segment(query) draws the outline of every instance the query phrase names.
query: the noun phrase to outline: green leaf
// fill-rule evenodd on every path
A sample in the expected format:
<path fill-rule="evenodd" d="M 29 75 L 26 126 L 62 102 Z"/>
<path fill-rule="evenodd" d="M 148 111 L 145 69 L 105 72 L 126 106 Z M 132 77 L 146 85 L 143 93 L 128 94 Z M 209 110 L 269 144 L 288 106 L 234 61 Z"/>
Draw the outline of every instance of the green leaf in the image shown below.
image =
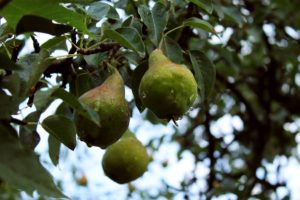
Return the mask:
<path fill-rule="evenodd" d="M 59 156 L 61 143 L 53 136 L 51 135 L 49 135 L 48 140 L 49 156 L 52 162 L 55 166 L 58 164 L 59 160 Z"/>
<path fill-rule="evenodd" d="M 35 106 L 38 111 L 44 111 L 50 104 L 54 99 L 52 96 L 52 93 L 58 88 L 56 87 L 49 89 L 45 91 L 37 91 L 35 94 L 34 98 L 34 102 L 33 102 Z"/>
<path fill-rule="evenodd" d="M 102 52 L 98 53 L 89 55 L 85 55 L 84 58 L 84 60 L 88 63 L 86 64 L 90 65 L 98 67 L 99 64 L 106 59 L 107 59 L 107 52 Z"/>
<path fill-rule="evenodd" d="M 136 53 L 127 51 L 128 52 L 124 52 L 123 55 L 128 61 L 128 63 L 132 64 L 136 66 L 138 66 L 142 59 L 142 58 L 137 55 Z"/>
<path fill-rule="evenodd" d="M 174 62 L 177 63 L 182 63 L 184 61 L 181 47 L 172 39 L 169 37 L 164 37 L 163 40 L 162 49 L 165 55 Z"/>
<path fill-rule="evenodd" d="M 129 16 L 122 24 L 122 27 L 128 27 L 135 28 L 141 36 L 143 34 L 142 31 L 142 25 L 140 21 L 138 20 L 140 19 L 138 19 L 133 16 Z"/>
<path fill-rule="evenodd" d="M 17 110 L 18 110 L 19 100 L 17 97 L 13 96 L 8 96 L 1 88 L 0 90 L 0 104 L 1 112 L 0 119 L 9 119 L 12 114 L 16 114 Z"/>
<path fill-rule="evenodd" d="M 1 9 L 7 5 L 7 3 L 8 3 L 12 0 L 1 0 L 0 3 L 0 9 Z"/>
<path fill-rule="evenodd" d="M 242 14 L 239 10 L 238 8 L 234 7 L 229 7 L 221 6 L 221 9 L 227 18 L 231 19 L 231 20 L 240 25 L 244 23 L 245 21 L 245 20 Z"/>
<path fill-rule="evenodd" d="M 26 85 L 22 95 L 27 96 L 31 88 L 40 80 L 41 76 L 43 73 L 48 67 L 52 62 L 54 60 L 49 58 L 49 52 L 45 50 L 43 50 L 38 54 L 27 54 L 26 56 L 19 59 L 18 62 L 19 65 L 22 66 L 22 70 L 18 71 L 18 73 L 24 84 L 26 84 Z"/>
<path fill-rule="evenodd" d="M 74 122 L 68 118 L 61 115 L 53 115 L 48 117 L 42 122 L 42 126 L 47 132 L 55 137 L 61 142 L 69 148 L 69 149 L 74 150 L 76 146 L 76 128 Z"/>
<path fill-rule="evenodd" d="M 81 73 L 77 73 L 77 76 L 75 82 L 76 95 L 79 96 L 80 96 L 84 93 L 92 88 L 93 86 L 92 78 L 90 74 L 85 71 Z"/>
<path fill-rule="evenodd" d="M 14 73 L 10 75 L 3 76 L 0 81 L 0 87 L 7 89 L 8 89 L 11 94 L 16 97 L 19 96 L 21 88 L 20 85 L 21 85 L 21 81 L 19 77 L 16 73 Z"/>
<path fill-rule="evenodd" d="M 85 4 L 89 4 L 96 1 L 97 0 L 59 0 L 59 2 L 66 3 L 74 3 Z"/>
<path fill-rule="evenodd" d="M 62 99 L 62 100 L 75 110 L 82 115 L 93 122 L 97 125 L 100 126 L 100 118 L 97 112 L 94 110 L 92 108 L 80 103 L 77 99 L 76 97 L 71 94 L 60 88 L 57 88 L 52 94 L 52 96 Z"/>
<path fill-rule="evenodd" d="M 157 47 L 159 43 L 162 36 L 162 34 L 166 26 L 167 22 L 167 10 L 165 6 L 161 3 L 157 2 L 159 3 L 156 3 L 151 12 L 147 6 L 143 5 L 139 7 L 138 12 L 141 17 L 142 20 L 147 27 L 148 33 L 148 35 L 151 41 L 152 41 Z"/>
<path fill-rule="evenodd" d="M 44 49 L 50 52 L 52 52 L 59 49 L 67 51 L 66 41 L 66 37 L 62 36 L 57 36 L 59 37 L 55 37 L 51 39 L 50 39 L 39 47 L 42 49 Z"/>
<path fill-rule="evenodd" d="M 204 10 L 208 13 L 211 14 L 213 10 L 212 1 L 213 0 L 188 0 L 191 2 L 198 6 L 198 7 L 203 9 Z"/>
<path fill-rule="evenodd" d="M 27 32 L 40 32 L 58 36 L 64 33 L 69 32 L 72 30 L 72 27 L 67 25 L 60 24 L 56 24 L 54 23 L 50 20 L 42 17 L 30 15 L 25 15 L 27 16 L 23 16 L 18 23 L 16 29 L 16 33 L 19 34 Z"/>
<path fill-rule="evenodd" d="M 190 51 L 189 54 L 190 59 L 192 64 L 193 70 L 195 73 L 195 75 L 201 95 L 203 99 L 207 99 L 209 96 L 213 88 L 215 80 L 216 74 L 215 68 L 214 64 L 210 61 L 204 53 L 200 51 Z"/>
<path fill-rule="evenodd" d="M 144 56 L 145 52 L 145 47 L 141 37 L 137 30 L 133 28 L 119 28 L 115 30 L 111 29 L 108 29 L 104 30 L 104 38 L 108 38 L 114 40 L 119 43 L 123 46 L 136 52 L 142 57 Z"/>
<path fill-rule="evenodd" d="M 132 87 L 132 89 L 131 87 L 134 96 L 135 102 L 136 105 L 140 112 L 142 112 L 145 108 L 140 98 L 139 93 L 139 86 L 142 78 L 146 71 L 147 71 L 148 67 L 148 63 L 146 60 L 139 65 L 137 67 L 133 72 L 132 77 L 131 83 Z"/>
<path fill-rule="evenodd" d="M 13 70 L 19 70 L 21 69 L 20 66 L 11 61 L 11 60 L 6 53 L 2 53 L 1 51 L 0 56 L 0 69 Z"/>
<path fill-rule="evenodd" d="M 12 36 L 13 31 L 11 27 L 6 23 L 4 23 L 0 25 L 0 42 L 4 42 L 4 41 Z"/>
<path fill-rule="evenodd" d="M 214 34 L 216 34 L 216 32 L 211 24 L 205 21 L 195 17 L 191 17 L 193 18 L 186 19 L 183 23 L 184 26 L 189 26 L 193 28 L 198 28 Z"/>
<path fill-rule="evenodd" d="M 47 90 L 41 90 L 37 91 L 34 95 L 34 99 L 33 104 L 34 104 L 37 111 L 42 111 L 42 112 L 47 109 L 47 108 L 55 99 L 52 95 L 52 93 L 56 91 L 58 88 L 59 87 L 54 87 Z"/>
<path fill-rule="evenodd" d="M 81 31 L 88 33 L 88 31 L 85 25 L 85 16 L 68 9 L 59 4 L 60 0 L 49 0 L 45 1 L 37 0 L 13 0 L 6 5 L 5 9 L 1 10 L 0 15 L 4 17 L 7 21 L 9 25 L 16 29 L 17 26 L 22 17 L 26 15 L 33 15 L 42 17 L 46 18 L 50 20 L 54 20 L 59 23 L 63 23 L 75 27 Z"/>
<path fill-rule="evenodd" d="M 9 125 L 7 125 L 0 123 L 0 163 L 0 176 L 5 182 L 14 187 L 22 190 L 30 194 L 35 190 L 41 195 L 54 197 L 59 198 L 65 198 L 66 196 L 62 194 L 54 184 L 51 176 L 40 163 L 38 157 L 32 152 L 23 147 L 15 136 L 16 134 L 15 130 Z"/>
<path fill-rule="evenodd" d="M 29 149 L 34 150 L 34 148 L 38 145 L 40 141 L 40 137 L 37 131 L 33 130 L 28 126 L 22 126 L 20 130 L 20 140 L 23 145 Z"/>
<path fill-rule="evenodd" d="M 32 150 L 37 146 L 40 141 L 40 137 L 37 131 L 36 130 L 37 126 L 41 113 L 41 111 L 37 111 L 30 113 L 24 120 L 24 121 L 29 122 L 36 122 L 36 124 L 29 124 L 21 126 L 20 127 L 20 140 L 23 145 L 28 148 Z"/>
<path fill-rule="evenodd" d="M 55 112 L 55 114 L 60 115 L 62 115 L 70 119 L 73 119 L 74 115 L 73 117 L 73 113 L 71 108 L 67 103 L 63 102 L 62 102 L 57 108 Z"/>
<path fill-rule="evenodd" d="M 106 3 L 100 2 L 95 2 L 91 4 L 90 4 L 88 9 L 86 12 L 89 16 L 96 20 L 100 20 L 104 18 L 105 17 L 113 19 L 119 20 L 119 16 L 117 12 L 114 7 L 113 7 Z"/>

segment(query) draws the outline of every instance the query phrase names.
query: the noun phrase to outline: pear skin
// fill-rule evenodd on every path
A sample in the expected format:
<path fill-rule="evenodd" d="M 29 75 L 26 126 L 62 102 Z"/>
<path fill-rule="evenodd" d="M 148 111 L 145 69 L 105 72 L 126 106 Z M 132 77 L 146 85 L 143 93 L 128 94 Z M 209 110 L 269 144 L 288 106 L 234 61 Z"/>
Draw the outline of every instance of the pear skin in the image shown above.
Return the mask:
<path fill-rule="evenodd" d="M 173 120 L 179 118 L 191 107 L 198 95 L 197 90 L 197 84 L 195 79 L 193 75 L 190 70 L 183 65 L 174 63 L 166 57 L 160 49 L 156 49 L 150 54 L 149 59 L 149 67 L 148 69 L 142 78 L 139 88 L 139 95 L 143 104 L 148 108 L 158 117 L 162 119 Z"/>
<path fill-rule="evenodd" d="M 120 184 L 127 183 L 136 179 L 143 175 L 146 170 L 148 165 L 150 161 L 150 157 L 148 154 L 146 149 L 139 140 L 137 140 L 133 133 L 127 131 L 121 138 L 120 140 L 113 144 L 108 147 L 103 157 L 102 164 L 103 169 L 105 174 L 112 180 Z"/>
<path fill-rule="evenodd" d="M 77 128 L 77 132 L 80 139 L 85 142 L 90 146 L 97 146 L 103 149 L 110 145 L 118 140 L 127 129 L 129 124 L 130 116 L 130 112 L 128 104 L 125 99 L 125 92 L 124 83 L 122 78 L 118 71 L 114 69 L 113 73 L 99 86 L 95 88 L 88 91 L 79 97 L 79 101 L 84 104 L 91 107 L 99 114 L 100 120 L 100 127 L 95 124 L 91 121 L 80 115 L 75 115 L 75 119 Z"/>

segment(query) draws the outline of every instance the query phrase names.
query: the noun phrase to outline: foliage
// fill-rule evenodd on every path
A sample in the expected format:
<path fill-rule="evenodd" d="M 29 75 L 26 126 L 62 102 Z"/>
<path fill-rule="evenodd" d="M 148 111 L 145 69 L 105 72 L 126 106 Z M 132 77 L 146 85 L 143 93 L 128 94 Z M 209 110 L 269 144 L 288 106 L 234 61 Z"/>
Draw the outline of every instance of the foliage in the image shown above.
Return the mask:
<path fill-rule="evenodd" d="M 0 121 L 0 198 L 20 198 L 17 188 L 30 194 L 35 190 L 42 196 L 65 197 L 55 185 L 50 174 L 43 167 L 33 150 L 39 142 L 37 127 L 40 123 L 49 133 L 49 153 L 54 166 L 59 162 L 59 151 L 61 143 L 72 150 L 76 147 L 73 113 L 77 111 L 93 122 L 97 122 L 100 116 L 91 109 L 82 105 L 77 99 L 84 92 L 100 84 L 106 77 L 107 65 L 113 65 L 121 72 L 127 87 L 131 89 L 134 95 L 134 101 L 130 102 L 131 110 L 138 108 L 141 113 L 145 109 L 138 95 L 138 86 L 147 68 L 147 60 L 150 53 L 159 46 L 172 61 L 188 66 L 193 72 L 198 84 L 199 97 L 193 111 L 186 114 L 187 128 L 173 128 L 172 138 L 155 138 L 147 145 L 148 151 L 155 152 L 159 147 L 152 145 L 156 140 L 161 145 L 166 142 L 179 144 L 178 160 L 184 151 L 190 152 L 195 158 L 195 172 L 198 163 L 205 163 L 210 170 L 205 179 L 205 187 L 196 191 L 200 198 L 210 198 L 225 194 L 231 193 L 242 199 L 246 199 L 252 196 L 261 199 L 268 199 L 277 192 L 278 188 L 287 186 L 284 180 L 269 180 L 266 165 L 273 162 L 278 156 L 293 157 L 292 149 L 296 147 L 296 136 L 299 130 L 287 128 L 289 124 L 294 124 L 299 118 L 299 102 L 300 22 L 299 1 L 276 0 L 272 1 L 238 0 L 234 1 L 224 0 L 211 1 L 207 0 L 144 1 L 122 0 L 107 2 L 92 0 L 9 0 L 0 2 L 0 16 L 2 16 L 0 28 L 0 106 L 1 110 Z M 160 190 L 158 196 L 153 197 L 145 191 L 130 189 L 131 195 L 135 194 L 142 198 L 153 198 L 164 197 L 169 199 L 182 192 L 188 200 L 201 178 L 195 173 L 182 180 L 181 188 L 175 188 L 164 182 L 165 187 Z M 232 126 L 230 142 L 222 129 L 217 133 L 211 130 L 223 117 L 228 115 L 240 119 L 241 127 Z M 41 122 L 40 117 L 55 99 L 64 100 L 54 114 Z M 25 101 L 28 107 L 34 107 L 35 111 L 21 119 L 16 117 Z M 40 45 L 36 32 L 51 34 L 53 38 Z M 157 119 L 152 113 L 145 115 L 145 120 L 154 123 L 168 123 Z M 28 42 L 32 42 L 35 51 L 23 54 L 20 53 Z M 61 56 L 54 56 L 57 49 L 66 53 Z M 50 76 L 57 76 L 55 84 L 49 82 Z M 261 169 L 265 172 L 263 176 L 258 176 L 257 171 Z M 256 187 L 261 188 L 254 193 Z"/>

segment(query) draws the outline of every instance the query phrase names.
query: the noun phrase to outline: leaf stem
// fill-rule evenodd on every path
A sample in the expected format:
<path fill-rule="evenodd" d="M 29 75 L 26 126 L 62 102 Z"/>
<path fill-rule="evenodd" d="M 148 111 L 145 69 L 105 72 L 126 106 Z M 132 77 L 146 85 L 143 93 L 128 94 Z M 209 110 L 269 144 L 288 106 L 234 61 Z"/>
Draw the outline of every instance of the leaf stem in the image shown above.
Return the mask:
<path fill-rule="evenodd" d="M 71 44 L 73 46 L 78 49 L 80 49 L 80 47 L 79 47 L 72 41 L 66 36 L 65 37 Z"/>
<path fill-rule="evenodd" d="M 158 48 L 161 49 L 163 44 L 163 41 L 165 36 L 163 34 L 163 36 L 160 41 Z"/>
<path fill-rule="evenodd" d="M 174 28 L 170 30 L 163 34 L 163 36 L 159 44 L 159 47 L 157 48 L 161 49 L 162 47 L 164 38 L 169 34 L 176 30 L 180 29 L 184 27 L 184 25 L 180 25 L 180 26 Z"/>
<path fill-rule="evenodd" d="M 92 45 L 85 49 L 85 50 L 89 50 L 94 48 L 94 47 L 98 46 L 108 40 L 107 39 L 107 38 L 103 40 Z"/>
<path fill-rule="evenodd" d="M 20 125 L 26 125 L 29 123 L 22 120 L 16 119 L 18 118 L 11 117 L 10 120 L 11 123 L 14 123 Z"/>
<path fill-rule="evenodd" d="M 185 27 L 185 25 L 181 25 L 179 26 L 174 28 L 170 30 L 164 34 L 165 36 L 178 29 L 180 29 L 184 27 Z"/>

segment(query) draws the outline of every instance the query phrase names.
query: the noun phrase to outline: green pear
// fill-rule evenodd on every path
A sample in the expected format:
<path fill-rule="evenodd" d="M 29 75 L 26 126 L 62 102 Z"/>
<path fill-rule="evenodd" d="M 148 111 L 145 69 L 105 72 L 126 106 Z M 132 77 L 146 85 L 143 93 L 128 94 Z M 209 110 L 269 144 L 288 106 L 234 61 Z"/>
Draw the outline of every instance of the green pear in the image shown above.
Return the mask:
<path fill-rule="evenodd" d="M 183 65 L 178 64 L 174 63 L 166 57 L 160 49 L 156 49 L 150 54 L 149 59 L 149 67 L 148 69 L 142 78 L 139 88 L 139 95 L 143 104 L 147 107 L 158 117 L 164 119 L 177 119 L 180 117 L 191 107 L 198 95 L 197 90 L 197 84 L 195 79 L 193 75 L 190 70 Z"/>
<path fill-rule="evenodd" d="M 125 99 L 125 92 L 124 83 L 122 78 L 118 71 L 114 69 L 113 73 L 99 86 L 88 91 L 78 98 L 81 103 L 91 107 L 99 114 L 100 122 L 100 127 L 93 122 L 78 114 L 75 115 L 75 119 L 77 128 L 77 132 L 80 139 L 85 142 L 90 146 L 97 146 L 103 149 L 110 145 L 118 140 L 127 129 L 129 124 L 130 116 L 130 112 L 128 104 Z"/>
<path fill-rule="evenodd" d="M 103 157 L 102 163 L 102 167 L 106 175 L 112 180 L 120 184 L 127 183 L 136 179 L 143 175 L 146 170 L 148 165 L 150 161 L 150 158 L 145 147 L 142 144 L 131 132 L 127 131 L 117 142 L 109 146 L 106 151 Z"/>

